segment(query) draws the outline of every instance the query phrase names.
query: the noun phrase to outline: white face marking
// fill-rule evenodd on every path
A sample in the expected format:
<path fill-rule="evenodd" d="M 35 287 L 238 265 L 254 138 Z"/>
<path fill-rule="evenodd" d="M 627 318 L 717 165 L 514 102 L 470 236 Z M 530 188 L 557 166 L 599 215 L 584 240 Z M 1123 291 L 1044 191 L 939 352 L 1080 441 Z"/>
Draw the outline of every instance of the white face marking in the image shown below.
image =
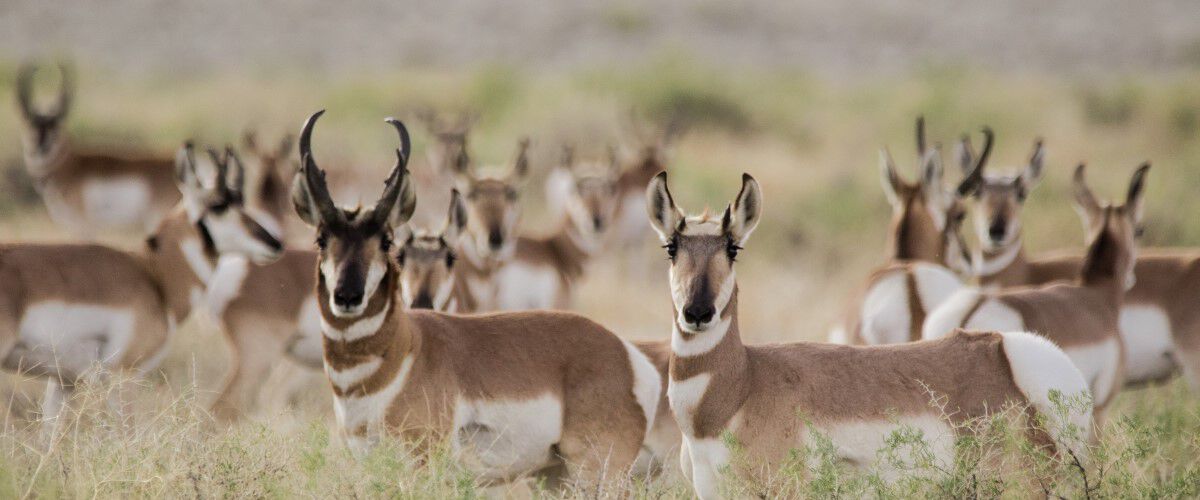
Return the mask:
<path fill-rule="evenodd" d="M 247 256 L 256 263 L 263 264 L 269 262 L 278 256 L 278 251 L 271 248 L 253 235 L 240 218 L 243 212 L 233 209 L 228 209 L 219 214 L 210 212 L 204 217 L 204 221 L 218 252 L 222 254 L 239 254 Z M 277 233 L 271 233 L 276 240 L 280 239 Z"/>
<path fill-rule="evenodd" d="M 330 339 L 349 342 L 375 334 L 380 329 L 390 310 L 391 304 L 389 303 L 378 313 L 369 317 L 360 318 L 351 324 L 347 329 L 343 330 L 335 328 L 322 317 L 321 322 L 323 333 Z"/>
<path fill-rule="evenodd" d="M 207 301 L 209 310 L 213 316 L 219 318 L 223 316 L 227 306 L 240 295 L 243 283 L 249 271 L 250 262 L 243 256 L 237 255 L 226 255 L 219 258 L 215 271 L 208 283 L 207 292 Z"/>
<path fill-rule="evenodd" d="M 733 292 L 736 286 L 736 272 L 731 270 L 722 284 L 714 301 L 715 313 L 710 321 L 698 325 L 688 323 L 683 316 L 683 309 L 688 300 L 684 286 L 685 282 L 676 279 L 673 265 L 670 272 L 671 289 L 672 297 L 677 313 L 676 321 L 679 326 L 689 333 L 696 334 L 702 333 L 709 329 L 724 324 L 727 328 L 728 321 L 721 319 L 721 313 L 725 309 L 732 297 Z"/>
<path fill-rule="evenodd" d="M 1083 376 L 1065 352 L 1048 339 L 1035 334 L 1020 332 L 1002 332 L 1004 352 L 1009 362 L 1014 382 L 1034 408 L 1047 417 L 1048 429 L 1052 436 L 1060 437 L 1056 442 L 1064 443 L 1076 452 L 1085 451 L 1085 447 L 1073 445 L 1065 440 L 1064 432 L 1069 430 L 1067 426 L 1075 426 L 1084 442 L 1090 442 L 1092 409 L 1089 404 L 1087 408 L 1065 407 L 1070 413 L 1059 419 L 1059 405 L 1050 400 L 1050 391 L 1057 391 L 1063 396 L 1069 398 L 1083 394 L 1090 395 L 1090 390 Z"/>
<path fill-rule="evenodd" d="M 380 432 L 387 409 L 395 399 L 404 389 L 415 358 L 410 354 L 403 359 L 396 375 L 382 390 L 359 397 L 342 397 L 334 396 L 334 405 L 335 417 L 347 440 L 353 451 L 357 447 L 359 453 L 365 452 L 374 441 L 371 437 Z M 368 433 L 367 438 L 351 439 L 350 432 L 363 425 L 367 425 Z"/>
<path fill-rule="evenodd" d="M 340 389 L 344 391 L 356 384 L 360 383 L 375 373 L 382 364 L 383 360 L 381 357 L 374 357 L 371 359 L 340 371 L 335 369 L 327 363 L 323 364 L 327 376 L 331 383 Z"/>
<path fill-rule="evenodd" d="M 108 226 L 137 226 L 141 224 L 149 212 L 152 198 L 149 186 L 143 178 L 131 177 L 114 178 L 95 178 L 87 180 L 82 187 L 83 211 L 92 222 Z"/>
<path fill-rule="evenodd" d="M 134 337 L 135 312 L 131 309 L 96 305 L 73 304 L 60 301 L 45 301 L 28 305 L 18 324 L 18 333 L 25 358 L 24 365 L 29 367 L 33 363 L 57 366 L 66 372 L 78 375 L 91 368 L 93 363 L 98 362 L 109 368 L 118 362 Z"/>
<path fill-rule="evenodd" d="M 476 473 L 489 478 L 504 478 L 544 467 L 552 461 L 551 447 L 562 439 L 563 403 L 554 395 L 546 394 L 535 398 L 523 400 L 470 400 L 459 397 L 456 401 L 454 416 L 455 431 L 452 443 L 456 455 L 466 467 Z"/>
<path fill-rule="evenodd" d="M 973 272 L 976 276 L 985 277 L 994 275 L 1005 269 L 1015 261 L 1022 248 L 1022 244 L 1018 241 L 1006 247 L 1002 253 L 989 258 L 984 256 L 981 250 L 977 249 L 974 256 L 974 268 Z"/>
<path fill-rule="evenodd" d="M 1172 357 L 1176 348 L 1173 340 L 1169 317 L 1161 308 L 1151 305 L 1128 304 L 1122 307 L 1120 314 L 1120 325 L 1121 339 L 1125 347 L 1126 363 L 1126 382 L 1140 382 L 1160 379 L 1168 375 L 1177 367 Z"/>
<path fill-rule="evenodd" d="M 346 307 L 342 307 L 334 302 L 334 289 L 338 281 L 337 264 L 330 259 L 326 259 L 321 263 L 320 270 L 324 276 L 329 299 L 329 308 L 334 315 L 341 318 L 351 318 L 362 314 L 377 290 L 387 271 L 387 266 L 377 260 L 370 263 L 366 274 L 363 297 L 360 303 Z"/>

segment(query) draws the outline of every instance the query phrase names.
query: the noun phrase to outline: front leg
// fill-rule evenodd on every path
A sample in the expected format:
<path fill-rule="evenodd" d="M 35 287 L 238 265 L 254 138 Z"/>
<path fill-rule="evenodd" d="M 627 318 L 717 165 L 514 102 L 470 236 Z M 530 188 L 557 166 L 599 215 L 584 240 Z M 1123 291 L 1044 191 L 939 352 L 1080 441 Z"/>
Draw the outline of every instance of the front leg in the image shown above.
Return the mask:
<path fill-rule="evenodd" d="M 42 430 L 43 436 L 48 442 L 54 439 L 61 427 L 64 419 L 62 412 L 74 390 L 74 384 L 65 382 L 52 377 L 47 380 L 47 384 L 41 406 Z"/>
<path fill-rule="evenodd" d="M 729 462 L 729 452 L 725 445 L 719 438 L 697 439 L 692 439 L 685 437 L 684 442 L 691 460 L 691 481 L 696 495 L 703 500 L 717 499 L 721 498 L 720 487 L 721 474 Z"/>

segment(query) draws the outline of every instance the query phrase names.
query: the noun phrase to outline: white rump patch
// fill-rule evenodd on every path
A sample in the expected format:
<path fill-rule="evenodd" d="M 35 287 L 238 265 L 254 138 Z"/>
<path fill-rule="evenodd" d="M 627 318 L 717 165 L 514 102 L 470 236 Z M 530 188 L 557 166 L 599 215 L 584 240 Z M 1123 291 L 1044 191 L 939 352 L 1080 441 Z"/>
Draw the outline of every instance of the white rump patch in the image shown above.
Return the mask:
<path fill-rule="evenodd" d="M 98 362 L 110 368 L 120 361 L 134 337 L 135 311 L 130 309 L 95 305 L 72 304 L 60 301 L 45 301 L 32 304 L 26 308 L 18 326 L 23 367 L 38 365 L 57 368 L 69 374 L 79 376 Z"/>
<path fill-rule="evenodd" d="M 1152 305 L 1124 305 L 1120 312 L 1120 332 L 1126 355 L 1126 382 L 1140 382 L 1160 379 L 1168 375 L 1177 367 L 1172 357 L 1175 349 L 1170 321 L 1166 313 L 1160 307 Z"/>
<path fill-rule="evenodd" d="M 927 340 L 941 338 L 951 333 L 963 323 L 964 318 L 979 299 L 981 293 L 975 288 L 964 288 L 953 294 L 940 305 L 930 311 L 922 328 L 922 338 Z"/>
<path fill-rule="evenodd" d="M 958 275 L 949 269 L 942 266 L 931 264 L 919 264 L 914 266 L 912 270 L 916 284 L 917 292 L 923 307 L 926 312 L 932 311 L 950 298 L 953 294 L 962 289 L 965 285 Z"/>
<path fill-rule="evenodd" d="M 149 187 L 143 179 L 136 177 L 120 177 L 118 178 L 94 178 L 84 182 L 81 195 L 86 216 L 92 221 L 107 226 L 136 226 L 141 227 L 144 220 L 149 214 L 152 197 Z"/>
<path fill-rule="evenodd" d="M 559 398 L 550 393 L 527 400 L 469 400 L 460 397 L 456 402 L 454 417 L 455 428 L 453 446 L 462 463 L 475 472 L 489 478 L 505 478 L 539 469 L 553 462 L 551 447 L 561 440 L 563 424 L 563 406 Z"/>
<path fill-rule="evenodd" d="M 632 389 L 633 394 L 641 407 L 645 418 L 647 437 L 654 425 L 662 388 L 662 380 L 661 375 L 653 363 L 644 353 L 631 343 L 622 339 L 621 341 L 627 353 L 631 366 L 634 383 Z"/>
<path fill-rule="evenodd" d="M 1050 399 L 1050 391 L 1057 391 L 1069 401 L 1081 394 L 1091 394 L 1088 384 L 1083 375 L 1065 352 L 1048 339 L 1035 334 L 1020 332 L 1002 332 L 1003 340 L 1002 345 L 1010 366 L 1014 382 L 1032 406 L 1046 417 L 1048 431 L 1057 443 L 1066 445 L 1079 454 L 1087 450 L 1082 445 L 1091 439 L 1091 421 L 1092 407 L 1080 408 L 1068 406 L 1063 409 L 1070 409 L 1064 422 L 1059 416 L 1059 409 Z M 1068 439 L 1067 426 L 1074 426 L 1078 433 L 1078 444 Z"/>
<path fill-rule="evenodd" d="M 964 329 L 978 331 L 997 331 L 1001 332 L 1024 331 L 1025 329 L 1023 317 L 1016 310 L 996 299 L 987 299 L 966 322 Z"/>

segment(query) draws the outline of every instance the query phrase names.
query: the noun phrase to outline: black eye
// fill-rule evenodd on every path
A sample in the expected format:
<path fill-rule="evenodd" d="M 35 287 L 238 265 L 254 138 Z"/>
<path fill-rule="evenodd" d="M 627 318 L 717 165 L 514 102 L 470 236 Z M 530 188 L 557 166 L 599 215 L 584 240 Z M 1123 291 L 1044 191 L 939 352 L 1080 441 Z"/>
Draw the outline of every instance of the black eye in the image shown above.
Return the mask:
<path fill-rule="evenodd" d="M 452 268 L 457 258 L 453 252 L 447 252 L 446 259 L 446 265 L 448 268 Z"/>
<path fill-rule="evenodd" d="M 389 252 L 392 247 L 392 242 L 391 238 L 387 237 L 382 237 L 380 240 L 380 249 L 385 253 Z"/>
<path fill-rule="evenodd" d="M 731 238 L 727 242 L 727 255 L 731 261 L 735 261 L 738 253 L 742 248 L 735 243 Z"/>
<path fill-rule="evenodd" d="M 1137 226 L 1134 231 L 1134 234 L 1135 238 L 1141 238 L 1145 232 L 1145 228 L 1142 226 Z"/>
<path fill-rule="evenodd" d="M 674 236 L 670 242 L 663 246 L 666 250 L 669 258 L 672 262 L 675 261 L 677 253 L 677 236 Z"/>
<path fill-rule="evenodd" d="M 223 201 L 209 206 L 209 210 L 213 213 L 219 215 L 225 212 L 229 207 L 231 203 L 227 200 Z"/>
<path fill-rule="evenodd" d="M 511 188 L 507 188 L 505 192 L 505 196 L 509 201 L 513 201 L 517 199 L 518 194 L 516 190 Z"/>
<path fill-rule="evenodd" d="M 404 266 L 405 261 L 406 253 L 402 248 L 398 253 L 396 257 L 397 264 L 400 266 Z"/>
<path fill-rule="evenodd" d="M 324 232 L 319 232 L 316 239 L 316 243 L 319 249 L 324 250 L 327 248 L 328 241 L 327 236 Z"/>

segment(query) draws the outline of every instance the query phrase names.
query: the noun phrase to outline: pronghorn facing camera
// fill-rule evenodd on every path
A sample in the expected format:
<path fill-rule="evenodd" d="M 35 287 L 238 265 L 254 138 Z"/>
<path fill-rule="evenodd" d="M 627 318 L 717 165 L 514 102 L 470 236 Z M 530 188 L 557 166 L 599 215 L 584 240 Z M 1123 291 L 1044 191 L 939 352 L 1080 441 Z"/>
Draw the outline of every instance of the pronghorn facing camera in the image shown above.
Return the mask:
<path fill-rule="evenodd" d="M 232 155 L 211 154 L 219 172 L 214 186 L 204 186 L 197 177 L 191 145 L 183 147 L 178 156 L 179 183 L 184 203 L 163 220 L 147 242 L 145 255 L 137 256 L 99 245 L 11 244 L 0 247 L 0 272 L 5 283 L 0 311 L 0 357 L 6 370 L 49 377 L 41 415 L 52 426 L 76 384 L 89 375 L 104 376 L 104 371 L 127 370 L 140 375 L 155 367 L 163 355 L 173 325 L 186 318 L 210 274 L 218 252 L 240 253 L 258 261 L 276 257 L 279 244 L 243 210 L 240 195 L 240 165 L 230 166 Z"/>
<path fill-rule="evenodd" d="M 650 221 L 665 247 L 670 262 L 669 285 L 673 307 L 669 388 L 669 404 L 683 434 L 682 467 L 700 499 L 720 498 L 719 478 L 733 456 L 726 443 L 732 440 L 740 451 L 734 471 L 745 476 L 775 470 L 815 439 L 829 439 L 838 458 L 860 467 L 887 464 L 876 455 L 893 431 L 904 426 L 921 430 L 937 463 L 952 465 L 957 424 L 1013 404 L 1027 404 L 1050 419 L 1051 424 L 1031 434 L 1040 442 L 1071 445 L 1072 427 L 1089 436 L 1088 411 L 1070 411 L 1065 422 L 1056 422 L 1051 390 L 1070 396 L 1087 392 L 1086 383 L 1062 351 L 1044 339 L 1025 333 L 957 333 L 941 340 L 889 346 L 854 347 L 816 343 L 800 343 L 747 346 L 741 342 L 738 318 L 738 290 L 734 262 L 760 219 L 763 200 L 757 181 L 744 173 L 741 191 L 721 216 L 685 216 L 670 196 L 664 171 L 650 183 L 647 195 Z"/>
<path fill-rule="evenodd" d="M 857 344 L 890 344 L 920 339 L 922 324 L 927 313 L 963 286 L 963 277 L 970 275 L 970 257 L 960 230 L 966 212 L 961 199 L 978 189 L 983 167 L 990 153 L 992 138 L 991 129 L 984 128 L 984 151 L 953 192 L 943 186 L 943 169 L 939 147 L 926 147 L 923 118 L 918 117 L 916 126 L 917 146 L 922 172 L 918 183 L 908 183 L 901 178 L 889 153 L 884 149 L 880 154 L 882 183 L 893 213 L 888 232 L 887 263 L 873 272 L 851 301 L 842 325 L 837 326 L 830 336 L 831 342 Z"/>
<path fill-rule="evenodd" d="M 515 254 L 518 239 L 517 230 L 521 216 L 519 200 L 521 188 L 529 173 L 529 140 L 524 138 L 519 141 L 517 153 L 511 167 L 505 172 L 497 172 L 494 168 L 482 174 L 469 165 L 458 171 L 460 190 L 465 196 L 468 223 L 466 232 L 459 237 L 457 279 L 462 280 L 476 305 L 477 312 L 495 310 L 497 306 L 497 288 L 495 282 L 495 273 L 505 265 Z"/>
<path fill-rule="evenodd" d="M 644 188 L 657 173 L 667 169 L 672 149 L 683 133 L 685 126 L 682 116 L 678 113 L 672 115 L 655 128 L 646 126 L 636 112 L 631 109 L 625 129 L 627 138 L 623 148 L 623 157 L 627 158 L 617 181 L 618 208 L 614 220 L 612 235 L 614 247 L 627 252 L 640 250 L 646 244 L 647 226 L 644 218 L 645 208 Z"/>
<path fill-rule="evenodd" d="M 459 192 L 452 189 L 450 206 L 446 221 L 440 231 L 434 232 L 423 229 L 410 228 L 411 224 L 401 227 L 397 238 L 402 242 L 396 256 L 396 260 L 399 267 L 399 286 L 400 296 L 405 306 L 414 309 L 431 309 L 436 311 L 454 313 L 467 313 L 476 311 L 470 294 L 465 289 L 465 284 L 456 278 L 456 249 L 459 237 L 465 229 L 467 221 L 466 207 Z"/>
<path fill-rule="evenodd" d="M 1124 351 L 1119 335 L 1119 314 L 1124 293 L 1135 284 L 1136 232 L 1142 217 L 1144 179 L 1150 164 L 1143 164 L 1133 175 L 1124 205 L 1116 206 L 1099 202 L 1085 183 L 1083 164 L 1074 173 L 1074 192 L 1076 205 L 1089 236 L 1088 250 L 1075 282 L 1054 284 L 1037 288 L 1019 287 L 994 291 L 964 290 L 957 293 L 931 314 L 924 326 L 923 336 L 928 339 L 943 337 L 959 327 L 973 330 L 1034 331 L 1061 346 L 1090 383 L 1098 421 L 1102 421 L 1103 411 L 1121 387 L 1125 371 Z"/>
<path fill-rule="evenodd" d="M 33 95 L 34 64 L 24 64 L 18 72 L 16 87 L 23 128 L 22 140 L 25 166 L 34 181 L 52 219 L 75 234 L 91 238 L 96 232 L 108 229 L 133 230 L 143 234 L 153 229 L 157 223 L 179 200 L 179 192 L 175 186 L 171 158 L 132 156 L 120 151 L 83 151 L 73 147 L 67 133 L 65 120 L 70 110 L 73 91 L 72 73 L 64 64 L 59 65 L 61 80 L 57 103 L 49 113 L 38 109 Z"/>
<path fill-rule="evenodd" d="M 589 261 L 602 250 L 618 204 L 617 190 L 620 167 L 615 150 L 610 148 L 608 160 L 599 162 L 576 162 L 572 148 L 565 147 L 559 169 L 566 172 L 558 175 L 570 180 L 565 187 L 564 213 L 556 231 L 541 237 L 522 236 L 517 241 L 514 256 L 495 275 L 498 291 L 498 307 L 502 310 L 549 309 L 565 309 L 570 308 L 573 288 L 581 278 Z"/>
<path fill-rule="evenodd" d="M 448 439 L 457 456 L 485 481 L 497 482 L 563 465 L 571 478 L 588 481 L 620 479 L 629 469 L 655 419 L 661 380 L 652 363 L 637 348 L 583 317 L 567 313 L 539 312 L 459 316 L 419 310 L 407 311 L 396 302 L 399 270 L 389 255 L 394 230 L 409 218 L 417 201 L 405 168 L 411 148 L 406 128 L 397 120 L 388 120 L 401 134 L 396 164 L 377 203 L 369 207 L 347 210 L 334 205 L 324 181 L 324 175 L 306 149 L 294 187 L 294 200 L 299 217 L 317 228 L 319 255 L 315 284 L 322 319 L 325 368 L 334 392 L 334 406 L 337 423 L 350 448 L 361 453 L 384 431 L 425 443 Z M 300 144 L 307 145 L 319 111 L 306 122 Z"/>
<path fill-rule="evenodd" d="M 998 174 L 983 171 L 981 182 L 973 195 L 975 202 L 973 221 L 980 247 L 973 259 L 973 273 L 982 285 L 1014 286 L 1026 283 L 1030 274 L 1041 274 L 1039 269 L 1029 266 L 1024 258 L 1021 239 L 1021 213 L 1028 195 L 1042 178 L 1045 152 L 1041 138 L 1037 139 L 1024 169 L 1018 174 Z M 976 164 L 975 153 L 968 137 L 964 135 L 956 149 L 960 164 L 967 175 Z"/>

